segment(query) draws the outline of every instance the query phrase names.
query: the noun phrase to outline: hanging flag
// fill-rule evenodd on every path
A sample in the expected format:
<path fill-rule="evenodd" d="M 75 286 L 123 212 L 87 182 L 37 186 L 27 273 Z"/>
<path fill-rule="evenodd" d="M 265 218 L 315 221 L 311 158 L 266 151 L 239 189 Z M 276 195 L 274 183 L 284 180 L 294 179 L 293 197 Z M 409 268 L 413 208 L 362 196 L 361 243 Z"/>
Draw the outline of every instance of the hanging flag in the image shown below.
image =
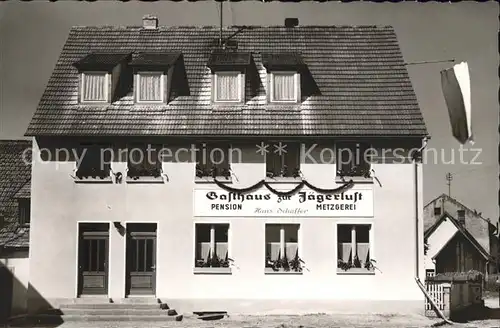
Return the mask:
<path fill-rule="evenodd" d="M 441 71 L 441 83 L 446 104 L 448 108 L 452 132 L 453 136 L 462 144 L 464 144 L 468 141 L 472 144 L 474 144 L 472 133 L 471 120 L 471 97 L 470 78 L 468 66 L 467 62 L 463 62 L 457 64 L 452 68 Z"/>

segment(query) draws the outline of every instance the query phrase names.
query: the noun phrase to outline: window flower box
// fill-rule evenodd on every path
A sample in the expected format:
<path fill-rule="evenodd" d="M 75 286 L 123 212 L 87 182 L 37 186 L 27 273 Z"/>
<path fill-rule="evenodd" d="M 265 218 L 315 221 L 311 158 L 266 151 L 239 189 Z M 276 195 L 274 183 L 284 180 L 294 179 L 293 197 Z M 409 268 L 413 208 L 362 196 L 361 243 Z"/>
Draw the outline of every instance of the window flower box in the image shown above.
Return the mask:
<path fill-rule="evenodd" d="M 74 177 L 76 182 L 100 182 L 107 183 L 112 182 L 112 179 L 109 173 L 109 170 L 102 170 L 95 168 L 91 168 L 87 169 L 78 169 L 76 172 L 75 177 Z"/>
<path fill-rule="evenodd" d="M 227 267 L 195 267 L 192 271 L 196 274 L 231 274 L 231 268 Z"/>

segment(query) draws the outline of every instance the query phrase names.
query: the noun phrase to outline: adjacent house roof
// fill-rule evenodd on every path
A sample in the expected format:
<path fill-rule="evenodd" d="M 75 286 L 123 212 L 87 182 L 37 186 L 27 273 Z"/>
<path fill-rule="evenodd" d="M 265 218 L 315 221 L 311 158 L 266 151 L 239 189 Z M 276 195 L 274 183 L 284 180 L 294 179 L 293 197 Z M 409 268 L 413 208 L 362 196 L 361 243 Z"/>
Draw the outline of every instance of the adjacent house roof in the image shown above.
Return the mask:
<path fill-rule="evenodd" d="M 0 246 L 7 247 L 28 247 L 29 243 L 29 229 L 21 227 L 18 223 L 18 209 L 17 198 L 30 198 L 31 160 L 31 141 L 27 140 L 0 140 L 0 238 Z"/>
<path fill-rule="evenodd" d="M 459 223 L 458 220 L 453 217 L 450 213 L 444 212 L 442 216 L 425 232 L 424 237 L 426 239 L 430 237 L 430 236 L 444 220 L 449 220 L 454 224 L 457 229 L 457 233 L 463 235 L 469 242 L 485 259 L 489 260 L 493 260 L 493 257 L 489 254 L 487 250 L 483 248 L 479 242 L 468 232 L 466 228 Z M 444 244 L 443 244 L 441 248 L 436 254 L 433 258 L 436 258 L 449 241 L 453 239 L 457 235 L 455 234 Z"/>
<path fill-rule="evenodd" d="M 482 217 L 480 213 L 467 207 L 457 200 L 445 194 L 442 194 L 429 202 L 424 208 L 424 229 L 426 233 L 433 229 L 432 228 L 439 220 L 442 216 L 436 217 L 431 214 L 436 203 L 440 205 L 443 213 L 447 213 L 451 218 L 456 218 L 457 209 L 461 209 L 465 210 L 465 229 L 481 246 L 488 254 L 492 254 L 493 250 L 491 249 L 490 244 L 492 238 L 491 233 L 497 228 L 489 221 L 491 220 Z"/>
<path fill-rule="evenodd" d="M 250 53 L 260 79 L 255 90 L 246 92 L 246 103 L 215 109 L 211 102 L 211 77 L 207 64 L 219 34 L 219 27 L 160 27 L 156 29 L 144 29 L 140 27 L 72 27 L 47 86 L 26 133 L 29 136 L 85 136 L 94 135 L 117 136 L 161 135 L 166 136 L 234 136 L 238 135 L 249 136 L 403 136 L 420 137 L 426 135 L 427 131 L 405 65 L 394 29 L 389 26 L 299 26 L 292 28 L 275 26 L 241 28 L 233 27 L 223 28 L 223 38 L 230 37 L 240 52 Z M 74 63 L 91 54 L 106 53 L 145 53 L 150 52 L 181 53 L 184 61 L 189 90 L 185 95 L 173 95 L 167 104 L 134 105 L 132 89 L 125 96 L 107 105 L 78 105 L 79 78 Z M 263 65 L 262 55 L 276 52 L 298 53 L 317 87 L 317 94 L 302 93 L 303 101 L 298 105 L 267 105 L 266 88 L 266 71 Z"/>

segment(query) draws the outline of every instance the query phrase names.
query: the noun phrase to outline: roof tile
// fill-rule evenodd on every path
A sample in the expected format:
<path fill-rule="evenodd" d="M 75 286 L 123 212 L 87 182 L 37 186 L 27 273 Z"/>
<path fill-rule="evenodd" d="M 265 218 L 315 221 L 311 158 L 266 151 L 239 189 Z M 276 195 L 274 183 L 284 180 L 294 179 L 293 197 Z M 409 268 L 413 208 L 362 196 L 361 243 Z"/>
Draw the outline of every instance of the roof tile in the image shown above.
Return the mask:
<path fill-rule="evenodd" d="M 247 89 L 245 103 L 228 108 L 211 105 L 211 74 L 207 64 L 220 31 L 218 27 L 186 27 L 161 27 L 156 30 L 146 30 L 139 27 L 73 27 L 39 104 L 25 135 L 54 135 L 79 136 L 102 135 L 114 136 L 135 135 L 222 135 L 299 136 L 303 135 L 332 136 L 424 136 L 427 132 L 404 62 L 393 27 L 349 26 L 248 27 L 230 38 L 238 43 L 238 52 L 251 53 L 260 81 L 256 90 Z M 172 94 L 167 104 L 146 106 L 134 104 L 132 91 L 111 104 L 89 106 L 78 103 L 78 75 L 73 63 L 91 53 L 182 53 L 189 89 L 189 95 Z M 283 107 L 266 104 L 267 77 L 262 55 L 268 53 L 296 53 L 301 55 L 317 88 L 314 94 L 304 94 L 301 105 Z M 223 36 L 227 37 L 238 31 L 237 27 L 223 28 Z"/>

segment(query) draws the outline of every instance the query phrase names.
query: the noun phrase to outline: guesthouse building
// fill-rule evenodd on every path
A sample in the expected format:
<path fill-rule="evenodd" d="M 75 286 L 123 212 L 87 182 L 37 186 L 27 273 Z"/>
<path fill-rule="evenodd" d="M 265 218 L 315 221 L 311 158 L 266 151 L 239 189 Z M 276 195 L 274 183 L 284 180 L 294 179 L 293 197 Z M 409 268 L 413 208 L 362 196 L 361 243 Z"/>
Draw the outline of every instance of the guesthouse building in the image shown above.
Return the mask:
<path fill-rule="evenodd" d="M 31 310 L 67 303 L 84 296 L 98 302 L 119 301 L 128 298 L 156 298 L 182 312 L 200 311 L 259 312 L 274 310 L 326 312 L 331 310 L 424 311 L 424 297 L 414 278 L 424 277 L 422 199 L 422 166 L 415 157 L 427 132 L 393 28 L 389 26 L 302 26 L 290 19 L 282 26 L 196 27 L 192 26 L 160 27 L 157 17 L 147 17 L 136 27 L 76 27 L 71 30 L 26 134 L 33 137 L 32 214 L 30 237 L 30 282 L 29 305 Z"/>

